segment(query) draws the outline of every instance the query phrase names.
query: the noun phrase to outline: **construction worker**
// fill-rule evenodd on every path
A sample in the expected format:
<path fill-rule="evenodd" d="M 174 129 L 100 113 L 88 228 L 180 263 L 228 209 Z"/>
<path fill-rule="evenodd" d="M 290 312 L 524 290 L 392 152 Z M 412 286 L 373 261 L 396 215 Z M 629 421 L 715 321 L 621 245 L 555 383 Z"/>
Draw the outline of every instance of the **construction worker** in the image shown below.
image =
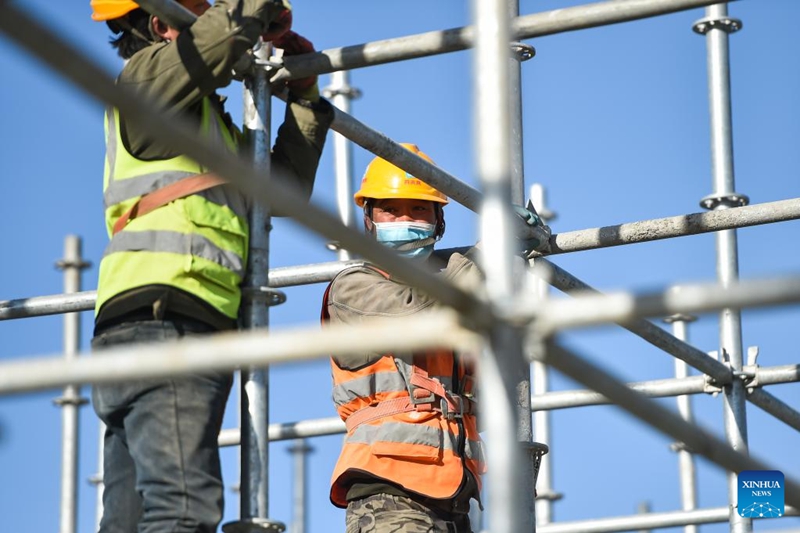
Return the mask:
<path fill-rule="evenodd" d="M 93 349 L 98 351 L 128 343 L 165 341 L 235 329 L 248 253 L 248 199 L 212 175 L 200 164 L 150 136 L 144 127 L 112 108 L 106 114 L 107 149 L 104 186 L 106 224 L 111 238 L 100 265 Z M 223 515 L 223 488 L 217 439 L 233 378 L 228 371 L 94 387 L 93 408 L 107 427 L 104 438 L 104 512 L 100 526 L 101 533 L 214 533 Z M 91 0 L 92 19 L 105 22 L 114 34 L 111 44 L 126 63 L 116 83 L 196 126 L 198 133 L 236 152 L 242 138 L 215 91 L 233 81 L 233 66 L 261 36 L 289 55 L 315 51 L 311 43 L 291 30 L 291 10 L 287 0 L 216 0 L 213 5 L 203 0 L 179 0 L 198 17 L 190 29 L 182 31 L 147 13 L 131 0 Z M 319 98 L 316 76 L 289 82 L 285 119 L 278 133 L 271 158 L 272 177 L 310 196 L 333 109 L 328 102 Z"/>
<path fill-rule="evenodd" d="M 333 401 L 348 430 L 332 479 L 330 498 L 334 505 L 346 508 L 346 531 L 350 533 L 428 532 L 471 533 L 468 513 L 471 499 L 479 500 L 484 460 L 476 422 L 475 378 L 471 364 L 454 352 L 439 350 L 416 353 L 358 353 L 332 357 Z M 443 207 L 449 202 L 444 194 L 383 159 L 375 158 L 367 168 L 354 201 L 362 208 L 365 231 L 381 243 L 396 250 L 401 255 L 423 262 L 445 280 L 468 290 L 477 290 L 483 278 L 476 262 L 479 251 L 475 246 L 464 254 L 453 253 L 445 263 L 431 252 L 445 230 Z M 355 324 L 376 317 L 403 317 L 430 310 L 438 304 L 432 297 L 371 265 L 347 267 L 334 278 L 325 293 L 322 309 L 323 324 Z M 432 163 L 431 159 L 413 144 L 403 144 L 406 149 Z M 536 214 L 524 211 L 532 224 L 541 224 Z"/>

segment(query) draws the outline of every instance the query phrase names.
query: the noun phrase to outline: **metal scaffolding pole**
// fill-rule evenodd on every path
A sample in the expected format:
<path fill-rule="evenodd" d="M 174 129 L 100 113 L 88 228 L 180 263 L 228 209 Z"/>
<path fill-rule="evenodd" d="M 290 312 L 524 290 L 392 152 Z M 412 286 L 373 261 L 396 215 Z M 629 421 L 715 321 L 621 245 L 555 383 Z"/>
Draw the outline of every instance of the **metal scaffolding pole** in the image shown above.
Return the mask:
<path fill-rule="evenodd" d="M 537 485 L 536 489 L 537 495 L 535 500 L 537 525 L 545 525 L 553 522 L 553 502 L 559 499 L 563 496 L 555 492 L 553 486 L 551 431 L 550 415 L 547 410 L 539 409 L 534 405 L 536 398 L 546 395 L 549 389 L 549 369 L 544 363 L 535 360 L 531 363 L 532 371 L 532 390 L 531 407 L 533 411 L 533 427 L 537 440 L 549 446 L 550 452 L 542 457 L 536 480 Z M 543 186 L 539 184 L 533 184 L 531 188 L 530 199 L 544 223 L 549 224 L 555 217 L 555 213 L 549 210 L 546 200 L 546 192 Z M 549 285 L 545 280 L 538 278 L 536 282 L 536 290 L 541 301 L 545 302 L 549 295 Z"/>
<path fill-rule="evenodd" d="M 290 529 L 291 533 L 306 533 L 307 529 L 306 525 L 308 513 L 307 500 L 307 458 L 309 454 L 314 451 L 313 447 L 309 446 L 304 438 L 298 438 L 287 451 L 294 456 L 294 479 L 292 488 L 293 496 L 293 520 Z"/>
<path fill-rule="evenodd" d="M 86 404 L 88 400 L 80 395 L 80 385 L 67 385 L 63 391 L 63 395 L 53 402 L 62 407 L 62 433 L 60 519 L 59 533 L 75 533 L 77 522 L 77 481 L 79 436 L 78 427 L 79 407 Z M 56 267 L 64 272 L 64 294 L 72 294 L 81 291 L 81 271 L 91 266 L 88 262 L 83 261 L 81 250 L 82 240 L 74 235 L 67 235 L 64 244 L 64 257 L 56 263 Z M 64 332 L 63 341 L 65 362 L 77 359 L 80 349 L 80 332 L 81 318 L 79 313 L 64 314 Z"/>
<path fill-rule="evenodd" d="M 563 253 L 637 243 L 771 223 L 800 219 L 800 198 L 752 205 L 719 211 L 713 211 L 604 227 L 566 232 L 554 235 L 551 239 L 552 253 Z M 0 320 L 6 320 L 78 311 L 93 310 L 96 298 L 96 291 L 84 291 L 73 295 L 51 295 L 0 301 Z M 364 263 L 357 260 L 346 263 L 332 262 L 273 268 L 269 274 L 270 286 L 274 288 L 330 281 L 335 274 L 346 267 Z M 590 287 L 562 269 L 554 265 L 555 277 L 551 282 L 564 291 Z M 436 254 L 446 254 L 454 250 L 438 250 Z"/>
<path fill-rule="evenodd" d="M 326 50 L 313 54 L 284 58 L 284 68 L 271 81 L 301 78 L 316 74 L 322 74 L 340 70 L 352 70 L 358 68 L 464 50 L 472 47 L 477 31 L 475 25 L 419 34 Z M 718 0 L 627 0 L 623 2 L 611 0 L 522 16 L 511 22 L 510 37 L 514 39 L 526 39 L 625 22 L 688 10 L 713 4 Z"/>
<path fill-rule="evenodd" d="M 554 523 L 540 528 L 539 533 L 611 533 L 627 531 L 633 531 L 643 528 L 664 528 L 680 526 L 719 523 L 728 521 L 729 507 L 718 507 L 687 511 L 676 511 L 617 517 L 595 519 L 591 520 Z M 796 516 L 800 513 L 795 509 L 787 506 L 785 516 Z"/>
<path fill-rule="evenodd" d="M 261 331 L 223 332 L 205 336 L 199 342 L 189 339 L 178 342 L 165 342 L 153 347 L 144 344 L 107 351 L 109 358 L 79 358 L 73 361 L 64 361 L 61 355 L 0 363 L 0 395 L 61 387 L 75 383 L 91 384 L 124 382 L 133 379 L 149 379 L 195 372 L 224 371 L 242 367 L 315 360 L 323 357 L 348 354 L 360 350 L 377 351 L 406 350 L 410 351 L 433 348 L 450 349 L 473 353 L 482 344 L 480 335 L 465 327 L 454 311 L 444 309 L 430 312 L 415 320 L 404 318 L 368 321 L 358 325 L 343 327 L 326 327 L 323 331 L 317 326 L 267 332 Z M 324 353 L 320 353 L 320 345 L 325 347 Z M 407 331 L 414 331 L 416 335 L 408 335 Z"/>
<path fill-rule="evenodd" d="M 514 302 L 518 293 L 512 268 L 512 221 L 510 212 L 512 177 L 511 107 L 509 103 L 509 22 L 508 3 L 503 0 L 474 0 L 473 5 L 477 44 L 473 56 L 474 103 L 476 118 L 473 129 L 477 172 L 485 193 L 481 209 L 481 238 L 483 255 L 493 260 L 484 262 L 488 298 L 495 308 L 500 309 Z M 527 382 L 525 405 L 529 406 L 529 365 L 523 364 L 522 333 L 520 329 L 502 321 L 494 321 L 489 330 L 489 342 L 482 352 L 480 363 L 481 399 L 482 410 L 493 414 L 482 419 L 489 441 L 487 461 L 491 466 L 488 471 L 490 530 L 494 533 L 535 532 L 535 513 L 533 483 L 533 451 L 530 437 L 520 424 L 521 418 L 530 421 L 530 410 L 520 405 L 521 389 Z"/>
<path fill-rule="evenodd" d="M 525 507 L 522 512 L 530 516 L 529 521 L 520 523 L 518 531 L 535 531 L 536 512 L 535 505 L 536 467 L 537 459 L 533 446 L 534 438 L 531 408 L 531 364 L 523 355 L 523 346 L 521 333 L 510 330 L 510 339 L 515 350 L 519 342 L 519 353 L 510 352 L 508 366 L 514 381 L 516 396 L 515 403 L 517 411 L 517 437 L 522 446 L 524 453 L 522 457 L 524 474 L 529 477 L 522 487 Z M 508 134 L 510 155 L 509 162 L 509 175 L 510 203 L 521 206 L 525 204 L 524 155 L 522 108 L 523 108 L 521 67 L 522 62 L 532 58 L 535 53 L 534 47 L 521 43 L 513 43 L 506 71 L 507 75 L 508 101 L 510 105 Z M 519 16 L 519 0 L 506 0 L 509 22 Z M 518 282 L 510 287 L 512 294 L 522 288 L 523 284 Z M 524 279 L 524 271 L 512 276 L 517 280 Z M 481 123 L 478 127 L 484 127 L 486 123 Z M 500 98 L 497 103 L 503 103 Z M 508 268 L 514 268 L 512 263 Z M 495 352 L 499 355 L 504 352 Z"/>
<path fill-rule="evenodd" d="M 334 146 L 335 188 L 337 209 L 342 222 L 346 226 L 356 229 L 353 205 L 353 181 L 352 146 L 349 140 L 341 134 L 333 135 Z M 350 101 L 360 97 L 360 91 L 350 86 L 348 70 L 331 73 L 331 84 L 323 91 L 323 95 L 331 100 L 332 104 L 343 113 L 350 114 Z M 346 261 L 351 259 L 350 252 L 340 247 L 338 243 L 330 243 L 329 247 L 337 252 L 338 260 Z"/>
<path fill-rule="evenodd" d="M 267 433 L 269 422 L 269 369 L 264 365 L 246 367 L 241 370 L 240 396 L 241 442 L 240 520 L 223 525 L 224 533 L 246 533 L 260 531 L 281 532 L 285 530 L 285 524 L 269 519 L 269 450 Z M 242 291 L 242 303 L 240 314 L 244 330 L 269 329 L 269 305 L 273 303 L 275 292 L 269 289 L 269 235 L 271 223 L 269 206 L 255 201 L 249 212 L 249 225 L 250 231 L 247 272 Z M 244 103 L 244 128 L 251 138 L 254 168 L 261 171 L 263 180 L 270 181 L 270 147 L 271 95 L 266 70 L 257 68 L 253 74 L 245 78 Z M 266 59 L 267 46 L 255 48 L 254 54 L 257 59 Z"/>
<path fill-rule="evenodd" d="M 701 205 L 710 210 L 722 210 L 746 204 L 748 197 L 735 193 L 728 33 L 741 29 L 741 22 L 728 17 L 727 4 L 719 4 L 706 8 L 706 17 L 695 23 L 693 29 L 698 33 L 706 36 L 708 70 L 710 126 L 713 193 L 702 200 Z M 723 412 L 727 439 L 733 448 L 746 454 L 748 450 L 744 384 L 739 380 L 735 380 L 724 388 Z M 741 314 L 739 308 L 724 308 L 720 314 L 720 351 L 723 361 L 728 362 L 734 372 L 741 371 L 743 364 Z M 716 234 L 717 262 L 717 277 L 723 288 L 738 282 L 738 246 L 736 230 L 726 230 Z M 736 472 L 728 472 L 728 490 L 730 510 L 731 533 L 748 533 L 752 531 L 752 520 L 741 516 L 735 509 L 738 496 L 737 477 Z"/>
<path fill-rule="evenodd" d="M 94 530 L 99 531 L 100 524 L 102 519 L 104 507 L 103 500 L 104 485 L 103 481 L 104 467 L 104 447 L 106 426 L 102 421 L 98 421 L 98 448 L 97 459 L 98 471 L 88 479 L 89 483 L 94 486 L 96 490 L 95 507 L 95 517 Z"/>
<path fill-rule="evenodd" d="M 682 511 L 692 511 L 697 509 L 697 490 L 695 461 L 692 453 L 681 442 L 677 442 L 672 445 L 678 455 Z M 690 315 L 676 314 L 666 318 L 665 322 L 671 324 L 674 336 L 684 342 L 688 342 L 688 323 L 697 319 Z M 676 399 L 679 413 L 684 420 L 691 423 L 693 419 L 690 397 L 686 395 L 678 395 Z M 677 379 L 684 379 L 689 377 L 689 366 L 683 361 L 675 358 L 675 374 Z M 698 527 L 692 524 L 684 527 L 684 533 L 698 533 Z"/>

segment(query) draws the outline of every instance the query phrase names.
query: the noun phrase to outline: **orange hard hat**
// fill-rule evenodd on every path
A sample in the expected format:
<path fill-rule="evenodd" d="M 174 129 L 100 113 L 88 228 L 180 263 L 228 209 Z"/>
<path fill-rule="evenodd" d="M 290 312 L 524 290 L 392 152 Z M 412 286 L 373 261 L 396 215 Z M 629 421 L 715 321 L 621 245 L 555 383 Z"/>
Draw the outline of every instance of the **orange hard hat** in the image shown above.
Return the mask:
<path fill-rule="evenodd" d="M 403 199 L 415 199 L 431 201 L 446 205 L 449 201 L 444 194 L 417 178 L 382 158 L 376 157 L 368 166 L 363 176 L 360 190 L 354 194 L 355 203 L 362 208 L 367 198 L 376 199 L 398 198 Z M 415 144 L 401 143 L 403 147 L 432 164 L 435 164 L 430 157 L 420 150 Z"/>
<path fill-rule="evenodd" d="M 96 21 L 103 21 L 112 20 L 123 16 L 135 9 L 139 8 L 139 5 L 131 0 L 91 0 L 90 4 L 92 8 L 92 19 Z"/>

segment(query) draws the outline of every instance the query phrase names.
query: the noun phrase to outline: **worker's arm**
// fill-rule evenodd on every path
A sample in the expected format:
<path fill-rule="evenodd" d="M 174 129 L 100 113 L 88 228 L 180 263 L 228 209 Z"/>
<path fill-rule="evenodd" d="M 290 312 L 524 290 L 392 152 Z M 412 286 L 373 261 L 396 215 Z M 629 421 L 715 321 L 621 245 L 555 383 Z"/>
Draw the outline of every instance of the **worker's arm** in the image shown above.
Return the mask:
<path fill-rule="evenodd" d="M 385 277 L 371 269 L 364 267 L 353 267 L 342 272 L 333 280 L 328 298 L 328 311 L 331 324 L 357 324 L 369 319 L 378 317 L 387 318 L 408 316 L 427 311 L 438 304 L 436 300 L 418 288 Z M 446 266 L 439 275 L 451 282 L 466 289 L 480 283 L 481 273 L 473 261 L 469 257 L 456 253 L 451 255 Z M 342 368 L 348 369 L 358 368 L 376 361 L 384 354 L 374 352 L 367 352 L 334 357 L 334 361 Z"/>
<path fill-rule="evenodd" d="M 152 97 L 171 111 L 179 111 L 190 107 L 216 90 L 229 85 L 233 76 L 233 66 L 255 43 L 273 19 L 277 18 L 285 6 L 281 0 L 218 0 L 188 28 L 173 41 L 154 44 L 136 53 L 130 60 L 120 75 L 118 83 L 144 95 Z"/>

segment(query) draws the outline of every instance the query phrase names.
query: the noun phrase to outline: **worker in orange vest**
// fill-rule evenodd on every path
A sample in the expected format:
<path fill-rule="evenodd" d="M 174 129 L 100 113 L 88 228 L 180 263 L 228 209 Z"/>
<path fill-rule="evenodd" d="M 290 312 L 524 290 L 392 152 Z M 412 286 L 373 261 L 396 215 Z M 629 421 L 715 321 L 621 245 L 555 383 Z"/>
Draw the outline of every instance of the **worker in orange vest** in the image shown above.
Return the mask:
<path fill-rule="evenodd" d="M 334 505 L 346 508 L 346 529 L 347 533 L 432 532 L 471 533 L 469 512 L 471 498 L 480 502 L 481 477 L 486 467 L 476 419 L 475 377 L 471 363 L 452 351 L 434 350 L 412 353 L 358 353 L 332 357 L 333 401 L 348 430 L 333 476 L 330 497 Z M 453 253 L 445 263 L 431 252 L 445 231 L 443 208 L 449 201 L 444 194 L 381 158 L 373 159 L 366 171 L 354 200 L 364 211 L 365 232 L 403 255 L 423 262 L 447 281 L 469 290 L 479 290 L 483 277 L 476 263 L 479 251 L 475 246 L 464 254 Z M 434 298 L 371 265 L 348 267 L 334 278 L 325 293 L 322 310 L 323 323 L 354 324 L 373 317 L 402 317 L 427 311 L 439 304 Z M 404 143 L 404 147 L 429 162 L 434 162 L 415 145 Z M 528 219 L 540 225 L 539 217 L 527 211 Z"/>

